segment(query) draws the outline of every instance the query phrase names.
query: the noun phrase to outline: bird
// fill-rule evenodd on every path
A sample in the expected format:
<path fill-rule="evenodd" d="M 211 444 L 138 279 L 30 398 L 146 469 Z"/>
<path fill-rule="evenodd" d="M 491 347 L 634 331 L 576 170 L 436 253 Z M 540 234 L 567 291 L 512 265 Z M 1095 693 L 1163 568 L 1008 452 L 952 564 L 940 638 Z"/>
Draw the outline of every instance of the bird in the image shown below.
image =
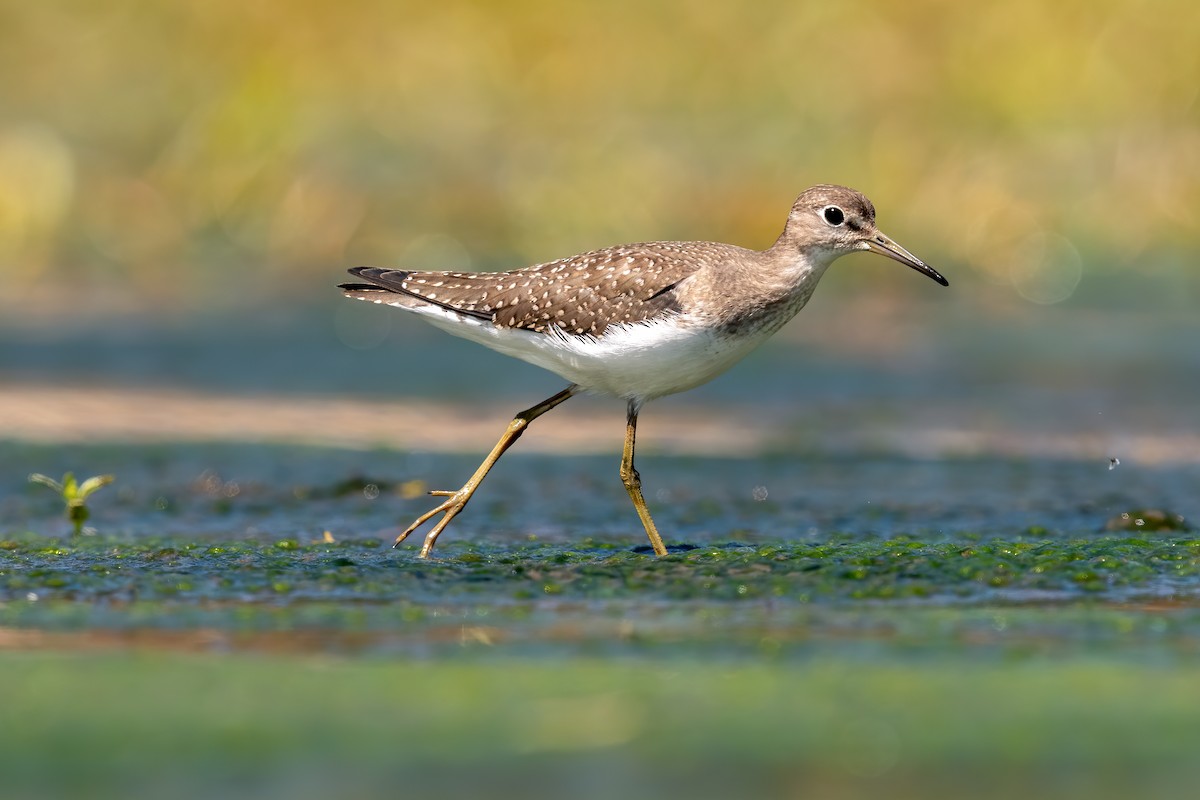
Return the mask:
<path fill-rule="evenodd" d="M 638 415 L 648 401 L 695 388 L 722 374 L 783 326 L 805 306 L 828 267 L 840 256 L 859 251 L 875 252 L 907 266 L 948 287 L 948 279 L 877 229 L 875 207 L 864 194 L 841 185 L 820 184 L 803 191 L 793 204 L 782 232 L 769 249 L 755 250 L 724 243 L 659 241 L 613 246 L 518 269 L 495 272 L 428 271 L 360 266 L 348 270 L 358 281 L 338 285 L 346 297 L 405 309 L 447 332 L 551 371 L 569 382 L 567 388 L 516 414 L 483 462 L 459 490 L 429 492 L 445 499 L 418 517 L 394 539 L 394 548 L 432 519 L 441 515 L 426 536 L 419 557 L 428 558 L 445 527 L 464 509 L 490 470 L 533 421 L 581 392 L 611 396 L 626 403 L 626 426 L 619 475 L 657 556 L 669 553 L 646 505 L 634 460 Z"/>

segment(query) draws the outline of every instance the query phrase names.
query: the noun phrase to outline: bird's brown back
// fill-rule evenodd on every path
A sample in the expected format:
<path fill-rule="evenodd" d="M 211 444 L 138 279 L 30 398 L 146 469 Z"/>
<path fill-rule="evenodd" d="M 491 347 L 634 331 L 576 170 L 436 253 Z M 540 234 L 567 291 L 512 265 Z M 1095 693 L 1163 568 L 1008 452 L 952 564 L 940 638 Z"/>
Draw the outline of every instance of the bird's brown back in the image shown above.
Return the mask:
<path fill-rule="evenodd" d="M 402 294 L 467 315 L 485 319 L 502 326 L 545 332 L 555 325 L 567 334 L 600 336 L 610 325 L 639 322 L 679 311 L 678 286 L 702 268 L 738 258 L 743 251 L 730 245 L 705 242 L 656 242 L 616 246 L 512 271 L 491 273 L 416 271 L 358 267 L 350 272 L 370 283 L 342 285 L 349 290 L 362 291 L 374 288 Z"/>

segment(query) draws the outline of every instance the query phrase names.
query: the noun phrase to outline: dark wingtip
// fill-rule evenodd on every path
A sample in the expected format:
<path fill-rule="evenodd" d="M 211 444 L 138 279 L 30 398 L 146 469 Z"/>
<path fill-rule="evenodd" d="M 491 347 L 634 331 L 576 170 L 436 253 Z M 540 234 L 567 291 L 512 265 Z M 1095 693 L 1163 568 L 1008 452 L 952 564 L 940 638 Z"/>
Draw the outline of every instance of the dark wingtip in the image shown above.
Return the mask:
<path fill-rule="evenodd" d="M 346 291 L 394 293 L 398 288 L 389 284 L 388 280 L 378 280 L 382 276 L 406 276 L 407 272 L 368 266 L 358 266 L 347 269 L 348 273 L 354 276 L 368 281 L 368 283 L 341 283 L 338 287 Z"/>
<path fill-rule="evenodd" d="M 347 291 L 364 291 L 379 290 L 380 287 L 374 284 L 349 283 L 338 284 L 338 288 Z M 347 272 L 356 277 L 362 277 L 364 272 L 371 268 L 363 266 L 348 268 Z"/>
<path fill-rule="evenodd" d="M 403 290 L 403 282 L 409 275 L 410 271 L 367 266 L 357 266 L 347 270 L 349 274 L 364 280 L 371 284 L 370 288 L 394 292 Z"/>

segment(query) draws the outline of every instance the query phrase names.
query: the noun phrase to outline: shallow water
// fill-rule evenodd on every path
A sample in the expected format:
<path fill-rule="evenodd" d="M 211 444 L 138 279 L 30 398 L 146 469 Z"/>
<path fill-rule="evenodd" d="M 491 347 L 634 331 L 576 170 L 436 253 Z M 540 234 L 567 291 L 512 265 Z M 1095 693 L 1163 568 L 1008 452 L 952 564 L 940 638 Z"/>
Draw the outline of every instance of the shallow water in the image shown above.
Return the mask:
<path fill-rule="evenodd" d="M 430 487 L 454 486 L 474 468 L 474 457 L 270 446 L 188 445 L 60 447 L 0 445 L 0 504 L 8 540 L 3 593 L 11 600 L 129 603 L 136 600 L 196 607 L 215 603 L 396 603 L 438 607 L 520 606 L 551 618 L 608 630 L 607 615 L 560 601 L 614 604 L 664 602 L 695 626 L 710 602 L 747 601 L 795 610 L 811 605 L 874 602 L 961 607 L 992 603 L 1058 603 L 1074 600 L 1195 602 L 1200 595 L 1200 545 L 1187 520 L 1195 518 L 1198 466 L 1122 470 L 1070 462 L 777 456 L 749 459 L 648 457 L 640 463 L 650 502 L 673 555 L 660 561 L 647 554 L 647 542 L 614 471 L 613 458 L 512 455 L 501 463 L 470 506 L 444 533 L 431 563 L 416 558 L 421 532 L 396 551 L 388 547 L 398 528 L 435 502 L 420 493 Z M 119 480 L 92 498 L 94 535 L 72 539 L 58 499 L 43 487 L 23 484 L 16 465 L 36 464 L 54 474 L 69 463 L 83 474 L 114 472 Z M 1145 508 L 1170 510 L 1166 526 L 1151 515 L 1138 515 Z"/>
<path fill-rule="evenodd" d="M 934 540 L 958 535 L 1011 536 L 1037 527 L 1050 536 L 1095 536 L 1123 511 L 1160 508 L 1190 520 L 1200 519 L 1200 465 L 1118 466 L 1089 462 L 988 458 L 922 460 L 879 456 L 769 456 L 739 459 L 650 455 L 637 459 L 648 501 L 669 542 L 698 544 L 731 540 L 796 542 L 819 540 L 833 533 L 853 537 L 911 535 Z M 92 526 L 109 535 L 244 538 L 318 536 L 327 530 L 340 537 L 382 536 L 435 503 L 421 493 L 431 488 L 457 488 L 476 467 L 476 456 L 255 445 L 54 446 L 0 443 L 0 513 L 7 529 L 65 533 L 59 502 L 49 490 L 24 483 L 29 472 L 117 475 L 117 482 L 94 496 Z M 454 521 L 442 540 L 479 544 L 531 535 L 567 546 L 583 537 L 642 543 L 639 523 L 616 474 L 617 456 L 561 456 L 511 453 L 492 472 L 466 511 Z"/>

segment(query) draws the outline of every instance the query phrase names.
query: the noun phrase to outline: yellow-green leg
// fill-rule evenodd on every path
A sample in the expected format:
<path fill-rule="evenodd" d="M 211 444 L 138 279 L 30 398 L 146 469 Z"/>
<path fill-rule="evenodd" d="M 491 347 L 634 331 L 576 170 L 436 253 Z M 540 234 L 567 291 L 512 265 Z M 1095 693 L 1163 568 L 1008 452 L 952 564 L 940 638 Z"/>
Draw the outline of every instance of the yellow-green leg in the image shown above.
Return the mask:
<path fill-rule="evenodd" d="M 630 401 L 628 406 L 626 434 L 620 471 L 622 481 L 635 507 L 648 536 L 655 554 L 659 556 L 667 555 L 667 550 L 650 514 L 641 491 L 640 476 L 634 465 L 634 456 L 637 419 L 640 405 L 634 401 Z"/>
<path fill-rule="evenodd" d="M 420 558 L 428 557 L 438 537 L 452 519 L 463 510 L 486 475 L 503 454 L 522 434 L 530 422 L 568 399 L 578 392 L 578 386 L 573 385 L 538 404 L 517 414 L 492 450 L 463 487 L 456 491 L 430 491 L 430 495 L 447 497 L 445 501 L 419 517 L 395 539 L 393 547 L 397 546 L 418 528 L 440 512 L 445 514 L 427 535 L 420 553 Z"/>

